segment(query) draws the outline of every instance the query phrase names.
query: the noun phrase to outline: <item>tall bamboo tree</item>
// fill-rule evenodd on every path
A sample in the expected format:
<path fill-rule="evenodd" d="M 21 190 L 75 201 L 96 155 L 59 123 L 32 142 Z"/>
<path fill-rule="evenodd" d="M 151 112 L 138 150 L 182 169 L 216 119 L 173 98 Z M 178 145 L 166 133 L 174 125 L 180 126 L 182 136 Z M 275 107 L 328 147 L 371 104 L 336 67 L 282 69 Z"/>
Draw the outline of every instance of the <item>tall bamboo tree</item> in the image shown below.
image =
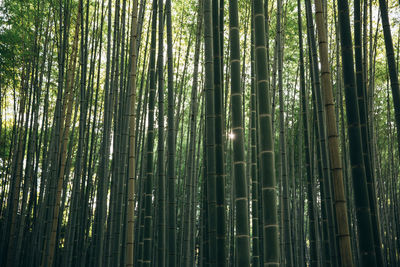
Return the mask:
<path fill-rule="evenodd" d="M 243 115 L 241 105 L 243 97 L 241 87 L 240 63 L 239 22 L 237 1 L 230 1 L 229 6 L 230 43 L 231 86 L 232 123 L 233 141 L 233 171 L 235 194 L 236 222 L 236 231 L 235 240 L 236 250 L 235 254 L 236 258 L 235 262 L 239 266 L 250 266 L 250 253 L 249 234 L 248 211 L 248 196 L 247 183 L 245 171 L 244 134 Z"/>
<path fill-rule="evenodd" d="M 362 48 L 361 28 L 361 8 L 360 1 L 356 0 L 354 3 L 354 29 L 355 63 L 355 72 L 359 111 L 362 142 L 363 154 L 367 183 L 369 202 L 373 231 L 375 252 L 378 265 L 383 265 L 383 262 L 381 250 L 381 243 L 379 231 L 379 219 L 376 212 L 377 207 L 376 202 L 375 182 L 371 165 L 370 150 L 370 138 L 368 134 L 368 125 L 367 110 L 368 110 L 366 98 L 367 91 L 366 90 L 366 75 L 364 62 L 366 54 L 365 54 L 363 59 L 362 49 L 366 49 L 365 44 Z M 366 31 L 366 25 L 364 25 L 364 31 Z"/>
<path fill-rule="evenodd" d="M 266 57 L 265 34 L 265 23 L 263 2 L 258 0 L 254 0 L 254 18 L 255 38 L 256 80 L 257 86 L 256 97 L 257 101 L 259 157 L 260 163 L 260 174 L 262 182 L 263 240 L 264 266 L 279 266 L 279 250 L 278 235 L 279 229 L 278 225 L 275 180 L 274 156 L 270 96 L 268 89 L 268 82 L 269 78 L 266 71 Z"/>
<path fill-rule="evenodd" d="M 256 128 L 256 88 L 255 76 L 254 37 L 254 22 L 253 17 L 254 9 L 253 11 L 253 4 L 251 7 L 251 84 L 250 109 L 251 107 L 250 118 L 250 151 L 251 155 L 250 166 L 250 176 L 252 187 L 251 195 L 252 197 L 251 207 L 252 227 L 252 266 L 261 266 L 260 255 L 260 238 L 259 223 L 260 216 L 258 211 L 260 198 L 259 195 L 259 182 L 257 168 L 257 150 L 256 145 L 257 141 Z"/>
<path fill-rule="evenodd" d="M 225 178 L 224 145 L 224 121 L 222 112 L 223 110 L 223 71 L 222 59 L 223 57 L 223 51 L 221 45 L 222 40 L 219 39 L 223 37 L 223 31 L 221 32 L 224 26 L 219 24 L 224 21 L 220 19 L 223 15 L 223 10 L 219 6 L 221 2 L 220 0 L 212 0 L 213 44 L 214 74 L 214 93 L 215 115 L 215 150 L 216 172 L 216 195 L 217 229 L 217 265 L 222 267 L 226 265 L 225 246 L 226 230 L 225 213 L 226 209 L 225 204 Z"/>
<path fill-rule="evenodd" d="M 205 77 L 204 75 L 205 105 L 205 125 L 206 133 L 205 137 L 206 149 L 206 177 L 205 181 L 207 189 L 207 209 L 208 247 L 209 251 L 203 253 L 209 253 L 208 257 L 210 266 L 216 266 L 217 253 L 216 252 L 217 247 L 216 244 L 217 219 L 216 206 L 216 179 L 215 144 L 215 101 L 214 84 L 213 45 L 211 6 L 210 0 L 204 0 L 203 13 L 204 11 L 204 63 Z"/>
<path fill-rule="evenodd" d="M 176 265 L 176 219 L 175 182 L 175 149 L 174 126 L 174 101 L 175 97 L 174 92 L 174 83 L 173 60 L 172 26 L 171 9 L 171 0 L 166 0 L 167 32 L 167 46 L 168 68 L 168 140 L 167 144 L 168 158 L 167 160 L 168 164 L 167 168 L 168 178 L 168 239 L 168 266 L 172 267 Z"/>
<path fill-rule="evenodd" d="M 340 28 L 340 33 L 342 65 L 346 104 L 347 123 L 350 151 L 350 159 L 352 174 L 354 192 L 354 196 L 357 218 L 357 225 L 360 233 L 358 242 L 361 252 L 361 264 L 364 266 L 376 266 L 376 257 L 374 247 L 374 243 L 370 213 L 367 184 L 366 183 L 365 168 L 363 158 L 359 156 L 363 153 L 361 142 L 360 120 L 358 110 L 357 93 L 355 85 L 355 79 L 352 43 L 350 28 L 349 9 L 347 0 L 338 0 L 338 9 Z"/>
<path fill-rule="evenodd" d="M 158 66 L 157 70 L 158 80 L 158 148 L 157 162 L 158 182 L 158 205 L 157 220 L 158 224 L 157 229 L 157 237 L 158 241 L 157 248 L 157 266 L 164 266 L 166 258 L 165 256 L 166 240 L 166 220 L 165 216 L 166 206 L 165 172 L 164 153 L 164 85 L 164 76 L 163 72 L 164 60 L 164 52 L 163 48 L 164 38 L 164 22 L 163 11 L 164 7 L 163 0 L 158 0 L 158 18 L 159 22 L 158 26 Z"/>
<path fill-rule="evenodd" d="M 143 257 L 143 266 L 150 266 L 151 262 L 152 240 L 152 224 L 153 220 L 152 215 L 152 204 L 153 178 L 154 174 L 153 163 L 154 134 L 154 120 L 155 98 L 155 88 L 156 84 L 155 75 L 156 31 L 157 17 L 157 0 L 153 0 L 152 7 L 151 39 L 150 58 L 149 66 L 150 70 L 149 77 L 149 91 L 148 114 L 147 144 L 146 173 L 145 171 L 146 178 L 144 188 L 145 186 L 144 206 L 145 204 L 144 223 L 144 233 L 143 240 L 144 238 Z"/>
<path fill-rule="evenodd" d="M 134 0 L 132 12 L 130 46 L 130 53 L 129 86 L 129 99 L 130 103 L 129 120 L 129 160 L 128 164 L 129 168 L 128 175 L 129 175 L 128 186 L 127 220 L 126 241 L 126 258 L 125 265 L 126 267 L 134 265 L 134 227 L 135 189 L 135 176 L 136 150 L 135 146 L 136 140 L 136 107 L 136 80 L 137 76 L 136 72 L 137 48 L 136 49 L 137 41 L 137 2 Z"/>

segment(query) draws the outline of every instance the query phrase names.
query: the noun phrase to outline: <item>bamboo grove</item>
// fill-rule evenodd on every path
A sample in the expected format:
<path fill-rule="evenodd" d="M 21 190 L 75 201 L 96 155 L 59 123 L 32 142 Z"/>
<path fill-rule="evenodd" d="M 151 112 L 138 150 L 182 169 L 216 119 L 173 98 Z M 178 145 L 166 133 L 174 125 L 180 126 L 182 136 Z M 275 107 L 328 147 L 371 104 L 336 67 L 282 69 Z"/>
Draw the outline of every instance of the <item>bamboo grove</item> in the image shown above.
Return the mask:
<path fill-rule="evenodd" d="M 228 0 L 26 0 L 22 1 L 2 0 L 0 7 L 0 266 L 70 267 L 75 266 L 261 266 L 400 266 L 400 99 L 399 78 L 400 56 L 400 2 L 396 0 Z"/>

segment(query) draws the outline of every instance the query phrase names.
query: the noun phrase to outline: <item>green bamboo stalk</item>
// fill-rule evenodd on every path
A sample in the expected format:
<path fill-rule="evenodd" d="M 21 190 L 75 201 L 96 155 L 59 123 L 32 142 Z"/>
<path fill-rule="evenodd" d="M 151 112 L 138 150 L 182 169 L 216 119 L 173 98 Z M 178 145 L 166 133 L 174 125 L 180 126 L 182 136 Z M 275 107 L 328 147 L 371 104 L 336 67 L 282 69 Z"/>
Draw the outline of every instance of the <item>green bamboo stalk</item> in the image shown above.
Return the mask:
<path fill-rule="evenodd" d="M 158 66 L 157 72 L 158 78 L 158 144 L 157 149 L 158 153 L 157 158 L 158 186 L 158 210 L 157 214 L 158 218 L 157 233 L 157 257 L 156 262 L 159 267 L 165 266 L 166 254 L 166 217 L 165 213 L 166 209 L 165 166 L 164 157 L 164 85 L 164 72 L 163 68 L 164 64 L 164 55 L 163 57 L 164 50 L 163 46 L 164 42 L 164 24 L 163 9 L 164 7 L 163 0 L 158 0 L 158 18 L 159 22 L 158 27 L 158 60 L 157 58 Z"/>
<path fill-rule="evenodd" d="M 355 83 L 355 78 L 353 58 L 352 41 L 350 29 L 349 9 L 347 0 L 338 0 L 338 10 L 340 27 L 342 66 L 342 71 L 344 83 L 348 131 L 350 151 L 350 159 L 354 191 L 354 195 L 359 235 L 358 242 L 361 253 L 361 264 L 364 266 L 376 266 L 376 257 L 374 247 L 374 242 L 369 205 L 368 192 L 363 158 L 359 156 L 363 154 L 362 141 L 360 127 L 360 119 L 358 109 L 357 93 Z"/>
<path fill-rule="evenodd" d="M 216 239 L 217 223 L 216 200 L 216 173 L 215 136 L 215 109 L 214 76 L 213 53 L 213 40 L 212 29 L 211 4 L 210 0 L 205 0 L 203 9 L 204 15 L 204 53 L 205 57 L 204 66 L 205 74 L 204 79 L 204 86 L 206 103 L 205 104 L 206 141 L 206 166 L 207 202 L 208 243 L 209 255 L 208 259 L 210 266 L 216 266 L 217 262 L 217 248 Z"/>
<path fill-rule="evenodd" d="M 217 265 L 222 267 L 226 265 L 226 251 L 225 247 L 226 239 L 226 224 L 225 219 L 226 215 L 225 198 L 225 176 L 224 141 L 225 139 L 223 135 L 225 131 L 224 126 L 224 122 L 222 114 L 223 106 L 223 83 L 222 85 L 223 78 L 222 65 L 223 51 L 221 47 L 221 43 L 220 38 L 223 37 L 221 30 L 222 25 L 220 25 L 221 22 L 220 17 L 224 15 L 222 14 L 219 5 L 220 0 L 212 0 L 213 41 L 214 77 L 214 93 L 215 115 L 215 144 L 216 178 L 216 195 L 217 229 Z"/>
<path fill-rule="evenodd" d="M 128 178 L 128 192 L 127 215 L 126 245 L 126 255 L 125 266 L 129 267 L 134 265 L 134 212 L 135 200 L 134 196 L 135 192 L 135 184 L 136 150 L 135 146 L 136 140 L 136 80 L 137 76 L 136 71 L 136 56 L 137 48 L 136 50 L 137 30 L 137 2 L 134 0 L 132 12 L 130 46 L 130 56 L 129 60 L 130 64 L 129 75 L 129 99 L 130 103 L 129 118 L 129 145 Z"/>
<path fill-rule="evenodd" d="M 362 138 L 362 142 L 363 154 L 367 184 L 372 225 L 373 229 L 374 243 L 375 252 L 378 265 L 383 265 L 383 262 L 381 250 L 381 243 L 379 231 L 379 222 L 376 211 L 376 203 L 375 180 L 373 175 L 370 154 L 370 138 L 368 135 L 368 126 L 367 128 L 368 119 L 366 95 L 366 69 L 363 63 L 365 59 L 362 55 L 362 49 L 366 49 L 365 45 L 362 47 L 361 33 L 361 13 L 360 0 L 356 0 L 354 3 L 354 29 L 355 63 L 356 71 L 355 73 L 357 90 L 361 132 Z M 366 31 L 365 26 L 364 24 L 364 31 Z"/>
<path fill-rule="evenodd" d="M 264 266 L 279 266 L 279 247 L 278 236 L 279 230 L 277 212 L 277 201 L 275 184 L 274 149 L 270 100 L 270 95 L 268 89 L 269 77 L 267 76 L 266 65 L 265 26 L 264 9 L 263 2 L 259 0 L 254 0 L 255 47 L 257 92 L 256 90 L 258 109 L 258 127 L 260 167 L 260 174 L 262 182 L 262 194 L 263 226 L 264 250 L 263 256 L 264 258 Z"/>
<path fill-rule="evenodd" d="M 233 161 L 234 186 L 235 190 L 235 201 L 234 205 L 236 209 L 235 217 L 236 221 L 235 246 L 236 248 L 235 257 L 235 261 L 238 266 L 250 266 L 250 253 L 249 234 L 248 211 L 248 190 L 245 170 L 244 135 L 244 131 L 242 107 L 242 103 L 243 93 L 241 89 L 240 60 L 240 37 L 238 11 L 237 1 L 233 0 L 229 3 L 230 49 L 231 84 L 231 91 L 232 125 Z"/>
<path fill-rule="evenodd" d="M 166 3 L 167 29 L 167 46 L 168 68 L 168 122 L 167 120 L 168 128 L 168 141 L 167 145 L 168 157 L 168 164 L 167 168 L 168 176 L 168 247 L 168 266 L 173 267 L 176 265 L 176 211 L 175 188 L 175 154 L 174 121 L 174 102 L 175 98 L 174 91 L 173 53 L 172 34 L 171 2 L 172 0 L 167 0 Z"/>
<path fill-rule="evenodd" d="M 260 249 L 259 218 L 260 218 L 258 210 L 259 202 L 260 198 L 258 192 L 259 192 L 259 188 L 257 168 L 257 152 L 256 145 L 257 141 L 256 128 L 256 84 L 255 77 L 254 36 L 254 22 L 253 17 L 254 9 L 253 11 L 253 4 L 251 7 L 251 87 L 250 106 L 251 110 L 250 115 L 250 151 L 251 155 L 250 164 L 250 177 L 252 185 L 251 189 L 252 203 L 251 201 L 252 211 L 251 217 L 252 219 L 252 265 L 257 267 L 261 265 L 260 256 Z"/>
<path fill-rule="evenodd" d="M 153 160 L 154 138 L 154 119 L 155 97 L 155 87 L 156 83 L 155 78 L 155 63 L 156 35 L 157 13 L 157 0 L 153 0 L 152 7 L 152 24 L 151 29 L 152 33 L 151 38 L 150 61 L 150 74 L 149 78 L 150 80 L 148 110 L 148 119 L 147 142 L 147 155 L 145 189 L 145 199 L 144 229 L 144 233 L 143 240 L 144 238 L 143 255 L 143 266 L 151 266 L 152 237 L 152 205 L 153 175 L 154 177 L 153 168 Z"/>

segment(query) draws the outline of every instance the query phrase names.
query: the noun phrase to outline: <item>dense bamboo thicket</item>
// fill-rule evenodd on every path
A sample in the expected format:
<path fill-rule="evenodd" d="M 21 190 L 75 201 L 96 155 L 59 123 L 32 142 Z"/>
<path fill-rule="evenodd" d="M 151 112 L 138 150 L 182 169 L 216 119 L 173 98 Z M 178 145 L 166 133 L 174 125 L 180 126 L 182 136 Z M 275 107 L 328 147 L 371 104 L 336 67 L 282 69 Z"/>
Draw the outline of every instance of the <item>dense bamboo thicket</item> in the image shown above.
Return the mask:
<path fill-rule="evenodd" d="M 27 0 L 23 1 L 1 0 L 0 5 L 0 266 L 19 267 L 201 266 L 292 266 L 305 267 L 400 266 L 400 2 L 396 0 L 228 0 Z"/>

